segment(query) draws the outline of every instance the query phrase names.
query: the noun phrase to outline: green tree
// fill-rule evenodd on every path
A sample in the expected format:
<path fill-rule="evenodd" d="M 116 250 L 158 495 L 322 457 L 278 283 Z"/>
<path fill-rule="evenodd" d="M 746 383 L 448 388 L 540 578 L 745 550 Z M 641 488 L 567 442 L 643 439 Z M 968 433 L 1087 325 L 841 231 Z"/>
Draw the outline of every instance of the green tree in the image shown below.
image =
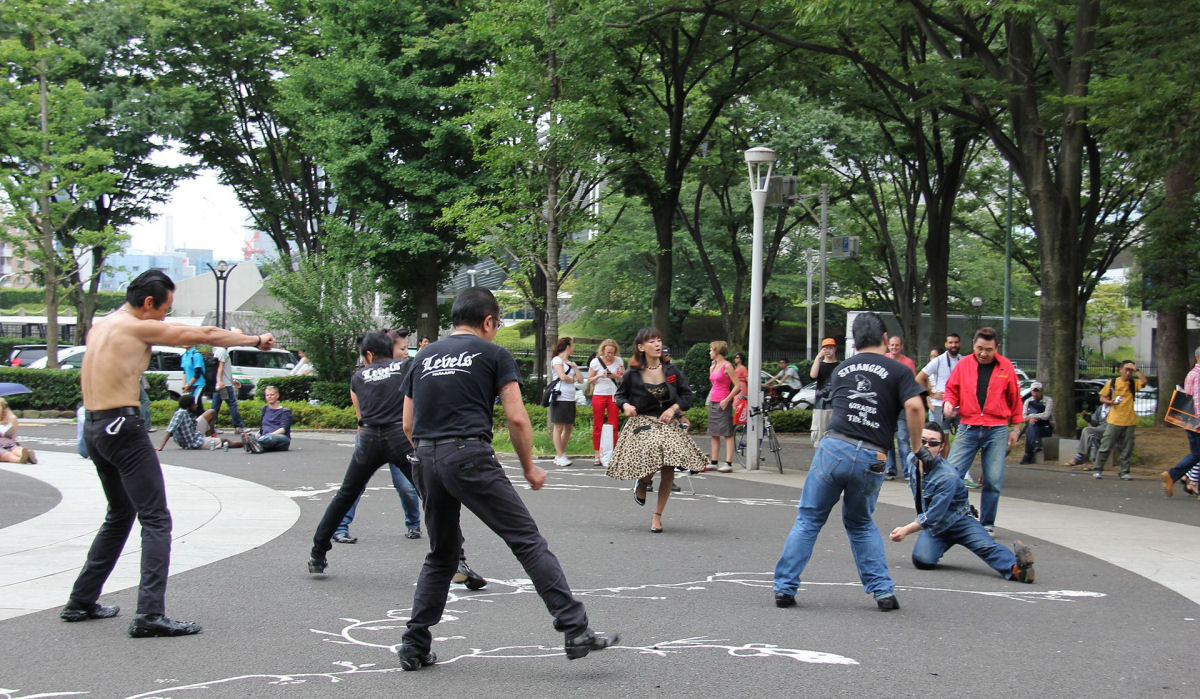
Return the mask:
<path fill-rule="evenodd" d="M 264 284 L 268 291 L 282 306 L 281 310 L 264 311 L 263 315 L 272 326 L 283 329 L 289 344 L 305 351 L 318 375 L 329 381 L 347 381 L 354 369 L 358 352 L 357 341 L 366 332 L 377 325 L 370 312 L 374 305 L 376 286 L 373 274 L 361 265 L 343 262 L 332 256 L 310 256 L 299 259 L 293 270 L 279 261 L 268 266 Z"/>
<path fill-rule="evenodd" d="M 1135 330 L 1132 320 L 1134 313 L 1129 307 L 1126 301 L 1126 289 L 1124 285 L 1110 283 L 1098 285 L 1087 307 L 1087 314 L 1084 326 L 1085 333 L 1094 335 L 1098 338 L 1100 356 L 1104 356 L 1104 344 L 1106 339 L 1131 336 Z"/>
<path fill-rule="evenodd" d="M 93 123 L 104 116 L 103 110 L 89 105 L 87 91 L 72 74 L 84 58 L 71 43 L 76 37 L 72 3 L 65 0 L 43 1 L 15 0 L 0 6 L 0 59 L 8 78 L 0 83 L 0 182 L 7 202 L 3 220 L 15 231 L 10 240 L 37 265 L 43 282 L 50 367 L 57 367 L 58 311 L 76 264 L 74 247 L 60 248 L 60 237 L 69 236 L 83 246 L 104 245 L 111 237 L 112 229 L 86 230 L 79 228 L 76 218 L 86 203 L 109 194 L 114 188 L 118 176 L 108 169 L 114 159 L 111 151 L 88 143 L 87 134 Z"/>

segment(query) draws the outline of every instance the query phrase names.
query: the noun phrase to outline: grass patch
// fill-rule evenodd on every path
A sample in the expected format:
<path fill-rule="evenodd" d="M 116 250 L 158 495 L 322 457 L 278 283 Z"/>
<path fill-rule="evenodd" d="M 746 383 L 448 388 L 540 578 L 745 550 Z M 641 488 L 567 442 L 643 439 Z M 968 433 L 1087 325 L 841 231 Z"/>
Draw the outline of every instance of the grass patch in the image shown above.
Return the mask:
<path fill-rule="evenodd" d="M 593 454 L 591 434 L 590 430 L 583 431 L 576 429 L 571 433 L 566 452 L 574 455 Z M 533 434 L 533 452 L 535 458 L 552 458 L 555 454 L 553 442 L 548 432 L 535 430 Z M 503 429 L 494 430 L 492 446 L 496 451 L 501 452 L 516 453 L 510 440 L 508 431 Z"/>

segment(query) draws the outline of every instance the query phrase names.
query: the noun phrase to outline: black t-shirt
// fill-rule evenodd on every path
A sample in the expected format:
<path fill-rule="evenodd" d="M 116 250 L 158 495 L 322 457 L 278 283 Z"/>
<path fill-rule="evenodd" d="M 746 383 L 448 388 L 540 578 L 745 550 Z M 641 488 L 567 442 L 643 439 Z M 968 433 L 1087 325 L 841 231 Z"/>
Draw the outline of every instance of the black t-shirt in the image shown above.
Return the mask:
<path fill-rule="evenodd" d="M 888 357 L 873 353 L 860 353 L 838 364 L 832 377 L 832 414 L 828 429 L 846 436 L 856 438 L 881 447 L 889 445 L 894 441 L 898 414 L 907 400 L 925 393 L 908 367 Z"/>
<path fill-rule="evenodd" d="M 352 374 L 351 389 L 358 399 L 362 423 L 366 425 L 386 425 L 400 423 L 403 417 L 403 399 L 402 384 L 410 368 L 408 359 L 382 358 Z"/>
<path fill-rule="evenodd" d="M 414 422 L 412 435 L 414 439 L 435 439 L 453 437 L 484 437 L 490 440 L 492 435 L 493 406 L 501 388 L 511 382 L 522 380 L 515 360 L 508 351 L 473 334 L 465 333 L 450 336 L 424 347 L 412 361 L 415 367 L 409 372 L 403 391 L 414 401 Z"/>
<path fill-rule="evenodd" d="M 982 364 L 977 362 L 978 368 L 976 389 L 978 404 L 981 408 L 986 405 L 988 390 L 993 371 L 998 363 L 994 361 L 988 364 Z"/>
<path fill-rule="evenodd" d="M 818 359 L 818 375 L 816 381 L 816 404 L 814 407 L 818 409 L 829 409 L 830 384 L 830 379 L 839 363 L 833 362 L 825 362 Z"/>

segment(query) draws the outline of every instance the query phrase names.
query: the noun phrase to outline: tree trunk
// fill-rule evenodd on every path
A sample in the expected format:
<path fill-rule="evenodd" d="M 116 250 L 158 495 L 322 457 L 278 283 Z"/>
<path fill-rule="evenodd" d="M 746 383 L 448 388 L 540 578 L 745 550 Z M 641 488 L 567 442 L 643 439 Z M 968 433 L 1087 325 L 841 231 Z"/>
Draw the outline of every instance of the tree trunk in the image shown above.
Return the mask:
<path fill-rule="evenodd" d="M 664 204 L 660 200 L 654 203 L 652 213 L 655 225 L 657 248 L 655 255 L 655 289 L 652 300 L 652 311 L 651 324 L 663 334 L 663 343 L 669 345 L 676 343 L 672 332 L 671 309 L 673 276 L 673 222 L 674 204 Z"/>
<path fill-rule="evenodd" d="M 427 272 L 413 279 L 413 294 L 417 319 L 417 336 L 426 335 L 432 338 L 437 338 L 440 330 L 440 322 L 437 301 L 438 283 L 440 276 L 440 268 L 435 260 L 430 260 Z"/>
<path fill-rule="evenodd" d="M 1155 349 L 1158 372 L 1158 397 L 1156 422 L 1162 421 L 1175 385 L 1182 384 L 1190 366 L 1191 358 L 1188 345 L 1186 307 L 1173 303 L 1158 310 Z M 1197 153 L 1186 153 L 1168 169 L 1164 179 L 1163 226 L 1152 234 L 1183 244 L 1193 233 L 1190 229 L 1192 202 L 1197 190 L 1196 183 Z M 1184 280 L 1176 278 L 1180 270 L 1174 265 L 1153 265 L 1149 271 L 1154 285 L 1161 288 L 1169 288 Z"/>

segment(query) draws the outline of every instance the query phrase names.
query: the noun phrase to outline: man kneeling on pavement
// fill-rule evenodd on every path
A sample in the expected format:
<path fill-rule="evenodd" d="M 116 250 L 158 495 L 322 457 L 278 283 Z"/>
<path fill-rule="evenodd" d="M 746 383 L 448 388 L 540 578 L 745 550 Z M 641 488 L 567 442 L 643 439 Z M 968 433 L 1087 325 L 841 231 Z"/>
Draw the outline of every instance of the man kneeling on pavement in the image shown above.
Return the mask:
<path fill-rule="evenodd" d="M 244 435 L 245 442 L 244 447 L 247 452 L 254 454 L 278 450 L 288 451 L 290 444 L 290 429 L 293 419 L 291 409 L 280 404 L 278 387 L 268 385 L 264 390 L 264 397 L 267 403 L 262 409 L 261 425 L 258 434 L 247 431 Z"/>
<path fill-rule="evenodd" d="M 179 407 L 173 415 L 167 427 L 158 451 L 162 451 L 172 436 L 182 449 L 194 450 L 203 449 L 214 450 L 220 448 L 227 451 L 230 446 L 236 448 L 244 446 L 242 442 L 208 435 L 216 420 L 216 410 L 212 409 L 202 412 L 191 394 L 183 394 L 178 401 Z"/>
<path fill-rule="evenodd" d="M 920 532 L 912 553 L 912 562 L 916 568 L 924 570 L 934 569 L 946 551 L 958 543 L 973 552 L 1006 579 L 1029 583 L 1035 581 L 1034 558 L 1030 547 L 1019 541 L 1015 542 L 1011 550 L 997 543 L 972 514 L 966 487 L 957 473 L 941 455 L 945 448 L 945 437 L 941 426 L 935 422 L 928 422 L 923 429 L 920 449 L 909 457 L 905 472 L 914 495 L 918 516 L 912 523 L 894 529 L 889 536 L 893 542 L 900 542 L 909 534 Z"/>

